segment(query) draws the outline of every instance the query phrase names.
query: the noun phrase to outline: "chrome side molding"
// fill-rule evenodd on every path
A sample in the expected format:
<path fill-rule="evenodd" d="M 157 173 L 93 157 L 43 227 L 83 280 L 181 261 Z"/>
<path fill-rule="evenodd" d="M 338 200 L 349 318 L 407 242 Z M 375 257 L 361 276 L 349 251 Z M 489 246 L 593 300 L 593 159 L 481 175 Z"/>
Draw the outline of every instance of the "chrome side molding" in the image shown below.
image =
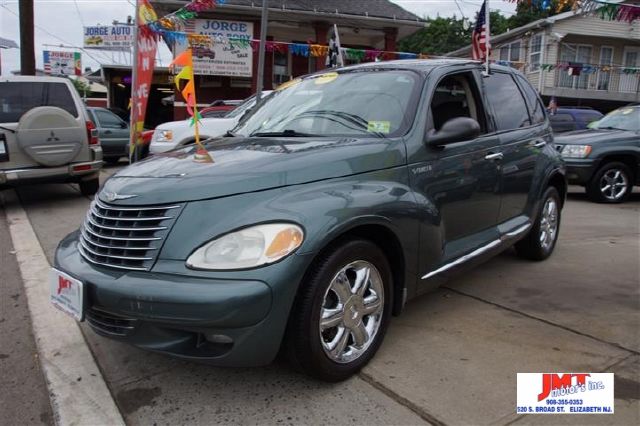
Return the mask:
<path fill-rule="evenodd" d="M 454 267 L 462 264 L 496 247 L 510 239 L 517 237 L 528 231 L 532 227 L 532 223 L 529 222 L 505 234 L 499 238 L 471 252 L 458 258 L 452 262 L 448 263 L 437 269 L 423 276 L 422 279 L 427 279 L 446 271 Z"/>

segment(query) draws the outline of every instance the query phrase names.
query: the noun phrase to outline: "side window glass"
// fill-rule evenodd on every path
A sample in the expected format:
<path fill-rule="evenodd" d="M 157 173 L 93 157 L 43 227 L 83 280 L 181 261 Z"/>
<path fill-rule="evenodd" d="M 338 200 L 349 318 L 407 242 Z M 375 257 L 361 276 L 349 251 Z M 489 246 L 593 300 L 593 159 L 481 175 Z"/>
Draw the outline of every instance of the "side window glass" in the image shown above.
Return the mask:
<path fill-rule="evenodd" d="M 462 73 L 447 76 L 440 81 L 432 97 L 430 106 L 433 119 L 433 126 L 436 131 L 440 130 L 445 123 L 453 118 L 464 117 L 472 118 L 480 124 L 481 132 L 486 134 L 486 124 L 484 112 L 482 105 L 479 101 L 478 91 L 472 73 Z"/>
<path fill-rule="evenodd" d="M 517 77 L 520 82 L 522 88 L 523 88 L 530 114 L 532 124 L 539 124 L 544 122 L 545 118 L 544 107 L 537 93 L 526 79 L 519 75 Z"/>
<path fill-rule="evenodd" d="M 520 90 L 513 79 L 510 74 L 495 72 L 491 75 L 483 79 L 485 87 L 485 92 L 489 102 L 493 108 L 498 131 L 512 130 L 530 125 L 530 120 L 528 111 L 525 101 Z"/>
<path fill-rule="evenodd" d="M 100 127 L 107 128 L 113 128 L 118 129 L 122 128 L 122 120 L 114 114 L 110 112 L 99 110 L 95 110 L 95 114 L 100 124 Z"/>

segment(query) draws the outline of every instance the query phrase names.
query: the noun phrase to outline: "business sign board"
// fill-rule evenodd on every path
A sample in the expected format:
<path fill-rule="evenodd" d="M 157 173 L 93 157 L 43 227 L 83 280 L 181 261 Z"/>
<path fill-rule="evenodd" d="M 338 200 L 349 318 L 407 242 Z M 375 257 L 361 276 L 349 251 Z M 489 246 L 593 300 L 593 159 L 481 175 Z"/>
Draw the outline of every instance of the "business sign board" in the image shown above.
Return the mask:
<path fill-rule="evenodd" d="M 46 74 L 53 75 L 76 75 L 78 76 L 82 74 L 81 59 L 81 54 L 78 52 L 52 51 L 43 50 L 44 62 L 44 70 Z"/>
<path fill-rule="evenodd" d="M 90 26 L 84 27 L 84 47 L 89 49 L 114 50 L 127 50 L 133 46 L 134 27 L 127 25 L 115 25 L 109 26 L 100 25 L 96 26 Z"/>
<path fill-rule="evenodd" d="M 253 67 L 253 52 L 249 42 L 244 46 L 229 43 L 229 39 L 243 39 L 249 41 L 253 39 L 254 24 L 249 22 L 212 19 L 196 19 L 187 21 L 185 25 L 185 32 L 212 36 L 214 41 L 212 47 L 194 47 L 193 52 L 194 74 L 199 75 L 206 75 L 240 77 L 252 77 Z M 180 53 L 187 47 L 186 43 L 176 46 L 176 54 Z"/>

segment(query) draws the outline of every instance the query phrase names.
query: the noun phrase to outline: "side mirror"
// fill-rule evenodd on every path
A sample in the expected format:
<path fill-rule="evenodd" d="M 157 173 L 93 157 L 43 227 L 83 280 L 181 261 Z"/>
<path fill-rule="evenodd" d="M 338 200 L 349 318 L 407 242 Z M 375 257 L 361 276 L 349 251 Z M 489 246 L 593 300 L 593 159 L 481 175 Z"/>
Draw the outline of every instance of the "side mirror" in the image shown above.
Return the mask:
<path fill-rule="evenodd" d="M 480 135 L 480 125 L 476 120 L 466 117 L 457 117 L 446 121 L 439 131 L 432 130 L 427 133 L 426 142 L 432 146 L 440 146 L 453 143 L 460 142 L 476 138 Z"/>

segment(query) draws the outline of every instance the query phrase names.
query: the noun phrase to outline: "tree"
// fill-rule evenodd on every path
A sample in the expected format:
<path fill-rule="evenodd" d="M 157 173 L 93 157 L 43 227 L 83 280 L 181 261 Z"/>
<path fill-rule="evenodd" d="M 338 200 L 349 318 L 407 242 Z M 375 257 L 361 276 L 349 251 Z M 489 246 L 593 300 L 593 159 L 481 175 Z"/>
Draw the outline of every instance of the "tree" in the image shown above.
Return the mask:
<path fill-rule="evenodd" d="M 87 84 L 81 81 L 76 78 L 70 78 L 71 81 L 74 86 L 80 95 L 81 97 L 88 96 L 90 95 L 91 91 L 90 85 Z"/>
<path fill-rule="evenodd" d="M 442 55 L 466 46 L 471 43 L 471 36 L 475 19 L 470 24 L 468 29 L 464 30 L 463 19 L 458 19 L 455 15 L 451 18 L 438 17 L 434 18 L 427 18 L 427 27 L 410 36 L 403 39 L 398 43 L 401 51 L 434 55 Z M 516 14 L 508 18 L 496 11 L 490 12 L 490 26 L 492 37 L 510 30 L 527 24 L 536 20 L 557 14 L 555 2 L 552 2 L 550 10 L 543 10 L 525 2 L 517 4 Z M 566 6 L 561 12 L 569 10 L 571 6 Z"/>

